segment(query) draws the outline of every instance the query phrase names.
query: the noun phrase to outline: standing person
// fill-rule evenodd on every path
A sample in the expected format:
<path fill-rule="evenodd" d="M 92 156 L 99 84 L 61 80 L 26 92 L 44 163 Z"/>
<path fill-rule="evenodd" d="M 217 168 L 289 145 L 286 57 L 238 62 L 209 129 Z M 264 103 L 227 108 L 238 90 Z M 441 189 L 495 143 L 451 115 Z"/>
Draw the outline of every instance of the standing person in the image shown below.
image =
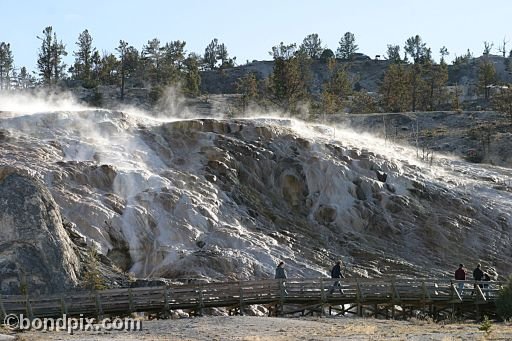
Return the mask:
<path fill-rule="evenodd" d="M 482 270 L 481 269 L 481 265 L 482 264 L 478 263 L 476 268 L 474 269 L 473 273 L 473 277 L 475 281 L 482 281 L 484 274 Z M 482 289 L 482 284 L 480 284 L 479 285 Z"/>
<path fill-rule="evenodd" d="M 465 281 L 466 279 L 466 269 L 465 271 L 464 266 L 461 262 L 461 264 L 459 264 L 459 268 L 455 271 L 455 280 L 460 281 Z M 463 290 L 464 284 L 463 282 L 459 282 L 458 284 L 458 288 L 462 297 L 463 294 Z"/>
<path fill-rule="evenodd" d="M 285 263 L 282 261 L 280 261 L 280 262 L 276 268 L 275 273 L 275 279 L 279 279 L 280 281 L 280 291 L 284 292 L 285 295 L 289 294 L 288 293 L 285 287 L 285 283 L 284 279 L 288 278 L 286 272 L 284 268 Z M 282 283 L 282 287 L 281 285 Z"/>
<path fill-rule="evenodd" d="M 483 284 L 484 293 L 487 298 L 489 298 L 489 289 L 488 291 L 489 285 L 487 283 L 485 284 Z M 491 281 L 491 278 L 487 272 L 485 273 L 484 274 L 482 280 L 487 282 Z"/>
<path fill-rule="evenodd" d="M 338 260 L 334 266 L 331 271 L 331 278 L 336 279 L 344 278 L 344 276 L 342 273 L 341 268 L 341 264 L 342 264 L 341 260 Z M 341 294 L 344 294 L 343 290 L 341 289 L 341 285 L 339 279 L 337 282 L 336 280 L 330 290 L 329 294 L 333 293 L 336 287 L 338 288 Z"/>
<path fill-rule="evenodd" d="M 278 265 L 275 272 L 275 279 L 286 279 L 287 277 L 286 272 L 284 268 L 284 263 L 282 260 Z"/>

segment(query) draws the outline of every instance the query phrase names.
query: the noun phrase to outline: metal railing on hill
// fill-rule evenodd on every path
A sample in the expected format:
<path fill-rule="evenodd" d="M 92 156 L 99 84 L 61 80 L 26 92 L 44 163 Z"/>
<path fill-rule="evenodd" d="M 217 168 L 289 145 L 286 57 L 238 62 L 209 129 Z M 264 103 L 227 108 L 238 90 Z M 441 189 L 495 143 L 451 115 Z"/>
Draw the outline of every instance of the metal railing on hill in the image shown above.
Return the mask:
<path fill-rule="evenodd" d="M 97 291 L 70 292 L 58 295 L 34 296 L 0 296 L 0 309 L 2 315 L 15 314 L 23 314 L 28 317 L 52 317 L 80 315 L 89 316 L 121 315 L 136 312 L 160 313 L 167 314 L 176 309 L 188 310 L 200 315 L 205 308 L 224 308 L 242 314 L 248 305 L 266 305 L 274 315 L 283 315 L 289 313 L 323 311 L 324 306 L 338 306 L 343 313 L 351 312 L 360 315 L 367 311 L 367 315 L 395 317 L 395 310 L 402 311 L 402 316 L 406 317 L 404 311 L 416 309 L 425 310 L 432 314 L 448 310 L 451 314 L 461 310 L 481 312 L 484 306 L 492 310 L 500 289 L 504 283 L 500 282 L 485 282 L 421 279 L 342 279 L 338 286 L 335 279 L 319 278 L 310 279 L 302 278 L 292 278 L 283 280 L 259 280 L 176 285 L 152 287 L 122 288 Z"/>

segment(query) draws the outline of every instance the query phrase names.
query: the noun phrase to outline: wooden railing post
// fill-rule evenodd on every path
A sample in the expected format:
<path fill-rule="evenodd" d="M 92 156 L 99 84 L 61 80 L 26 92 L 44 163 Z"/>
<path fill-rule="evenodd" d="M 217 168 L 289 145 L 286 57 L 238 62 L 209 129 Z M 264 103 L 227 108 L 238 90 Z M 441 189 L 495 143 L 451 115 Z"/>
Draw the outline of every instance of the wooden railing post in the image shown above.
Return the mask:
<path fill-rule="evenodd" d="M 68 314 L 68 310 L 64 295 L 62 295 L 61 298 L 61 311 L 62 315 L 66 315 Z"/>
<path fill-rule="evenodd" d="M 397 288 L 396 287 L 396 280 L 397 279 L 393 278 L 391 280 L 391 295 L 393 303 L 400 302 L 401 300 L 400 295 Z"/>
<path fill-rule="evenodd" d="M 203 298 L 203 285 L 201 284 L 199 284 L 199 308 L 198 306 L 199 311 L 199 315 L 202 316 L 203 314 L 204 303 Z"/>
<path fill-rule="evenodd" d="M 324 279 L 322 278 L 320 278 L 320 282 L 321 298 L 321 302 L 324 303 L 327 301 L 327 294 L 324 285 Z"/>
<path fill-rule="evenodd" d="M 133 296 L 132 288 L 129 288 L 128 291 L 128 305 L 129 311 L 130 313 L 134 311 Z"/>
<path fill-rule="evenodd" d="M 165 286 L 164 293 L 164 309 L 166 313 L 168 313 L 170 309 L 169 308 L 169 304 L 170 288 L 167 286 Z"/>
<path fill-rule="evenodd" d="M 5 309 L 1 295 L 0 296 L 0 307 L 2 315 L 1 317 L 1 321 L 5 321 L 4 320 L 7 315 L 7 313 Z"/>
<path fill-rule="evenodd" d="M 423 296 L 423 300 L 426 300 L 431 301 L 431 297 L 426 285 L 425 281 L 422 282 Z"/>
<path fill-rule="evenodd" d="M 361 288 L 358 280 L 356 278 L 356 292 L 357 308 L 357 312 L 358 316 L 362 317 L 363 313 L 362 312 L 362 304 L 363 296 Z"/>
<path fill-rule="evenodd" d="M 98 320 L 101 320 L 103 317 L 103 308 L 101 302 L 100 296 L 98 292 L 95 292 L 96 306 L 96 310 L 98 318 Z"/>
<path fill-rule="evenodd" d="M 34 318 L 33 313 L 31 305 L 30 300 L 28 293 L 27 293 L 25 298 L 26 300 L 26 309 L 27 317 L 31 320 Z"/>
<path fill-rule="evenodd" d="M 240 311 L 240 315 L 243 316 L 244 314 L 244 303 L 243 288 L 242 281 L 239 281 L 239 287 L 240 305 L 239 309 Z"/>

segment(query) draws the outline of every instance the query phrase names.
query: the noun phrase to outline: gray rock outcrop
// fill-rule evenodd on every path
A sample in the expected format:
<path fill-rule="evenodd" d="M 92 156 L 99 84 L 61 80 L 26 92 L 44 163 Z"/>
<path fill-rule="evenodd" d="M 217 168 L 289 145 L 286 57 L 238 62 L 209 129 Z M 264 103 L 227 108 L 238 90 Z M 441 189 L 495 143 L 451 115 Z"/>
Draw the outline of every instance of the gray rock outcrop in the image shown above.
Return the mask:
<path fill-rule="evenodd" d="M 43 184 L 23 171 L 10 167 L 1 167 L 0 172 L 0 286 L 2 294 L 14 294 L 27 293 L 31 294 L 60 292 L 77 284 L 78 258 L 71 245 L 72 244 L 63 226 L 59 209 L 52 196 Z"/>

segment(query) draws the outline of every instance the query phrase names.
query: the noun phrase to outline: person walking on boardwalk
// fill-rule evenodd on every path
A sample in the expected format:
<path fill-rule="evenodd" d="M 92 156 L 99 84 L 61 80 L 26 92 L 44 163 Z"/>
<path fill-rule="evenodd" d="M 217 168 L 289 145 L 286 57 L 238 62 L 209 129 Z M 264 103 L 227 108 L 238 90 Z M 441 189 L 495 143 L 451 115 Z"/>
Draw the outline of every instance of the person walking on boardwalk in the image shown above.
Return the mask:
<path fill-rule="evenodd" d="M 286 296 L 288 293 L 285 287 L 286 286 L 285 283 L 284 279 L 288 278 L 286 272 L 284 268 L 285 263 L 282 261 L 280 261 L 280 262 L 276 268 L 275 273 L 275 279 L 279 279 L 280 281 L 280 285 L 282 284 L 282 287 L 280 286 L 280 289 Z"/>
<path fill-rule="evenodd" d="M 466 269 L 465 271 L 464 266 L 461 262 L 461 264 L 459 264 L 459 268 L 455 271 L 455 280 L 460 281 L 465 281 L 466 279 Z M 459 282 L 458 284 L 459 294 L 462 295 L 463 293 L 464 282 Z"/>
<path fill-rule="evenodd" d="M 287 277 L 286 271 L 285 271 L 284 267 L 284 263 L 282 260 L 278 265 L 275 272 L 275 279 L 286 279 Z"/>
<path fill-rule="evenodd" d="M 342 264 L 341 260 L 338 260 L 334 266 L 331 271 L 331 278 L 336 279 L 345 278 L 341 270 L 341 264 Z M 341 288 L 341 284 L 339 280 L 336 280 L 330 290 L 329 294 L 332 294 L 337 287 L 341 294 L 345 294 Z"/>
<path fill-rule="evenodd" d="M 473 273 L 473 277 L 475 281 L 482 281 L 484 274 L 482 270 L 481 269 L 481 265 L 480 262 L 474 270 Z M 482 284 L 479 284 L 480 288 L 482 288 Z"/>

